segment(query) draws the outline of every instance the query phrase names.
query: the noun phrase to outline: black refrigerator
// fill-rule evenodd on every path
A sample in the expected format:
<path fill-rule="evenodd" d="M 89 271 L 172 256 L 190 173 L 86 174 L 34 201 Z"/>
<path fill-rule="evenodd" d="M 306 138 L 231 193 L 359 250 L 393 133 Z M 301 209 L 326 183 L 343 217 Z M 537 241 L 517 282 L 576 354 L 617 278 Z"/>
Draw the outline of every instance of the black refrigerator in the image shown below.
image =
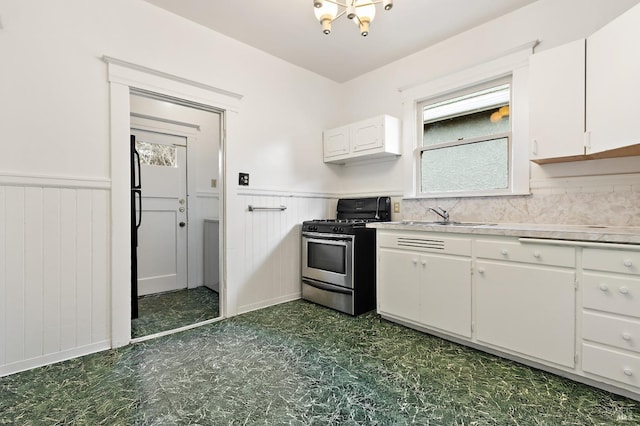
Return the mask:
<path fill-rule="evenodd" d="M 135 145 L 135 135 L 130 135 L 130 160 L 131 202 L 131 259 L 131 318 L 134 319 L 138 317 L 138 294 L 137 281 L 138 279 L 137 264 L 138 231 L 141 223 L 142 209 L 142 196 L 140 166 L 140 157 Z"/>

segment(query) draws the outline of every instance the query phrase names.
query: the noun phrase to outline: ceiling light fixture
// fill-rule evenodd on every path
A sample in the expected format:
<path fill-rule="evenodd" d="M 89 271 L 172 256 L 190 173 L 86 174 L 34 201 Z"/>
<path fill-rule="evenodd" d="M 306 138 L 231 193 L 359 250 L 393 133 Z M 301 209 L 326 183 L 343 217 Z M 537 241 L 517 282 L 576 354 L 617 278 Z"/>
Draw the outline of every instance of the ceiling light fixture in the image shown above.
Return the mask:
<path fill-rule="evenodd" d="M 331 34 L 331 23 L 342 15 L 344 15 L 358 25 L 362 36 L 367 36 L 369 32 L 369 27 L 375 16 L 376 10 L 376 4 L 382 3 L 384 10 L 390 10 L 393 6 L 393 0 L 344 0 L 343 2 L 330 0 L 313 0 L 315 17 L 318 19 L 322 26 L 324 34 Z"/>

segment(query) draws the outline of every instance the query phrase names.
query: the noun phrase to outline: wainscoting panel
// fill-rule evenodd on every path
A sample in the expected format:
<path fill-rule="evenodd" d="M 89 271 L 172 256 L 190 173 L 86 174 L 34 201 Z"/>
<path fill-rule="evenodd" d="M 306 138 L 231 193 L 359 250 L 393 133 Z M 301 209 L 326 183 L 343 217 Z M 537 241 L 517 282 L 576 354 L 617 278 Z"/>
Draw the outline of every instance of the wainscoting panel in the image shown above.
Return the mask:
<path fill-rule="evenodd" d="M 109 209 L 109 191 L 104 188 L 104 182 L 91 189 L 92 182 L 74 187 L 58 187 L 54 184 L 35 186 L 12 184 L 0 187 L 0 301 L 0 376 L 109 347 L 110 336 L 109 303 Z"/>
<path fill-rule="evenodd" d="M 296 196 L 239 194 L 245 207 L 244 218 L 244 235 L 243 254 L 244 274 L 242 286 L 239 296 L 238 313 L 257 309 L 269 305 L 299 298 L 301 293 L 300 273 L 301 263 L 301 241 L 300 237 L 301 223 L 305 220 L 335 216 L 335 199 L 300 195 Z M 286 210 L 248 211 L 249 204 L 256 207 L 273 207 L 286 206 Z"/>

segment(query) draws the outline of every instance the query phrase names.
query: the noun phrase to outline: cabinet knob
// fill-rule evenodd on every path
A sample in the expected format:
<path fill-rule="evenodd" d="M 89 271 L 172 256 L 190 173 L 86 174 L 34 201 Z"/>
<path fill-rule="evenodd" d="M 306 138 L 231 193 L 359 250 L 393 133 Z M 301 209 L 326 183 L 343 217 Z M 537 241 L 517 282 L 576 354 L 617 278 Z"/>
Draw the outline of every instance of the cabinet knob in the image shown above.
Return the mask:
<path fill-rule="evenodd" d="M 633 262 L 629 259 L 625 259 L 623 263 L 625 267 L 631 267 L 633 264 Z"/>
<path fill-rule="evenodd" d="M 632 337 L 630 333 L 626 332 L 623 332 L 622 335 L 622 339 L 626 341 L 630 341 Z"/>
<path fill-rule="evenodd" d="M 422 259 L 421 264 L 424 268 L 426 266 L 426 262 L 427 261 L 423 260 Z"/>
<path fill-rule="evenodd" d="M 478 268 L 478 272 L 479 274 L 483 274 L 485 273 L 485 269 L 481 267 L 482 268 Z"/>
<path fill-rule="evenodd" d="M 417 259 L 412 259 L 412 263 L 415 265 L 417 265 L 418 261 Z"/>
<path fill-rule="evenodd" d="M 623 371 L 625 375 L 631 377 L 633 375 L 633 371 L 629 368 L 627 367 L 626 369 L 625 367 Z"/>
<path fill-rule="evenodd" d="M 599 285 L 599 289 L 604 292 L 608 291 L 608 285 L 604 283 L 602 283 Z"/>
<path fill-rule="evenodd" d="M 504 256 L 508 255 L 508 250 L 506 249 L 501 249 L 501 254 Z"/>
<path fill-rule="evenodd" d="M 541 253 L 538 251 L 534 251 L 533 254 L 534 257 L 538 259 L 541 257 Z"/>
<path fill-rule="evenodd" d="M 625 295 L 629 293 L 629 292 L 628 288 L 623 286 L 624 287 L 620 287 L 618 291 L 619 291 L 620 294 L 624 294 Z"/>

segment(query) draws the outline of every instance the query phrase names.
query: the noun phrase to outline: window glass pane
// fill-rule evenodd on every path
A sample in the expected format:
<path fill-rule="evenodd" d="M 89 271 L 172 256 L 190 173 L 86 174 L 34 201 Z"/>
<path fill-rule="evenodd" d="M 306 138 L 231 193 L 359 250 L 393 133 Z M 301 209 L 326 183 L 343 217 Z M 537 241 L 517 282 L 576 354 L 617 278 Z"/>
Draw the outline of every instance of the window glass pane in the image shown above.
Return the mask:
<path fill-rule="evenodd" d="M 420 160 L 422 173 L 421 192 L 444 192 L 490 190 L 508 188 L 508 164 L 509 148 L 508 137 L 485 141 L 423 151 Z"/>
<path fill-rule="evenodd" d="M 476 91 L 475 92 L 451 98 L 440 102 L 430 103 L 423 108 L 423 122 L 427 123 L 439 120 L 444 118 L 448 118 L 498 107 L 509 104 L 510 100 L 510 83 L 504 84 Z"/>
<path fill-rule="evenodd" d="M 141 163 L 147 165 L 165 166 L 172 167 L 176 167 L 177 160 L 176 157 L 176 147 L 172 145 L 157 144 L 140 141 L 136 141 L 136 148 L 140 156 Z"/>
<path fill-rule="evenodd" d="M 424 124 L 423 142 L 423 146 L 428 146 L 448 142 L 457 141 L 510 132 L 510 124 L 508 112 L 509 108 L 508 104 L 500 107 L 488 110 L 446 119 Z M 499 113 L 502 108 L 503 114 Z"/>

